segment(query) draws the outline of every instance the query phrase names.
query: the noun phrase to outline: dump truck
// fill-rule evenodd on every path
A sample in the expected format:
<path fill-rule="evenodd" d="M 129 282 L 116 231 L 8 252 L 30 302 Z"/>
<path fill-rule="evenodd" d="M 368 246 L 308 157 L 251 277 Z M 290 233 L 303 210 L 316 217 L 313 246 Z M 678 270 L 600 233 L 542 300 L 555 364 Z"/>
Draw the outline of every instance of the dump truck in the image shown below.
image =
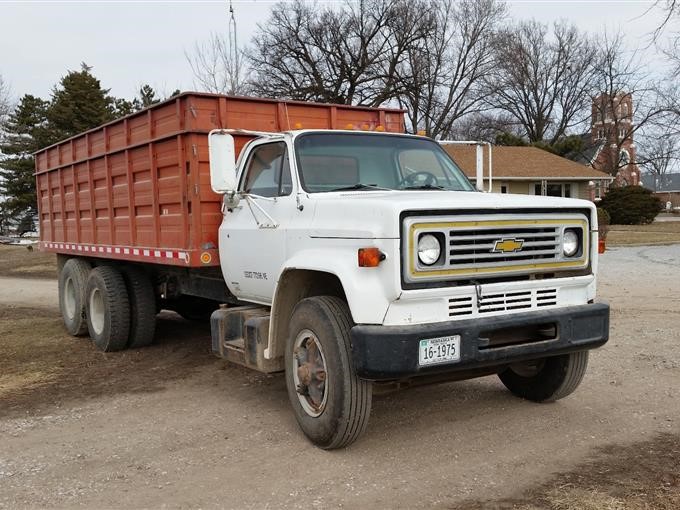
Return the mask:
<path fill-rule="evenodd" d="M 290 404 L 302 432 L 318 447 L 332 449 L 350 445 L 367 429 L 373 393 L 410 385 L 497 375 L 513 395 L 536 402 L 552 402 L 573 393 L 584 377 L 590 351 L 608 340 L 609 306 L 596 300 L 598 228 L 595 205 L 583 200 L 485 193 L 472 184 L 434 139 L 405 133 L 402 110 L 186 93 L 46 148 L 35 154 L 41 250 L 57 253 L 60 310 L 66 330 L 73 335 L 88 335 L 102 352 L 144 347 L 153 342 L 157 313 L 170 309 L 190 320 L 210 320 L 212 349 L 217 356 L 264 373 L 284 372 Z"/>

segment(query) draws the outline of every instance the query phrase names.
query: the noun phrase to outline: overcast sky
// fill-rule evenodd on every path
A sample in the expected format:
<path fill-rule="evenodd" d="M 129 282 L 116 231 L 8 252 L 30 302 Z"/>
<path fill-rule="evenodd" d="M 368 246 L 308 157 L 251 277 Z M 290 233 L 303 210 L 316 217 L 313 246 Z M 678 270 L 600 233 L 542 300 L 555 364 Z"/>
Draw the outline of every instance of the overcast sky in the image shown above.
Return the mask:
<path fill-rule="evenodd" d="M 169 93 L 176 89 L 193 90 L 193 78 L 183 52 L 191 49 L 196 41 L 204 40 L 211 31 L 225 31 L 228 23 L 228 0 L 144 1 L 62 1 L 0 0 L 0 73 L 11 86 L 16 97 L 29 93 L 48 98 L 51 87 L 69 70 L 78 70 L 82 61 L 93 67 L 93 73 L 118 97 L 133 97 L 141 84 L 148 83 L 161 92 Z M 661 15 L 656 11 L 645 14 L 653 1 L 547 1 L 509 0 L 509 14 L 516 19 L 532 18 L 545 22 L 561 19 L 570 20 L 581 29 L 596 33 L 621 29 L 626 32 L 628 47 L 644 47 L 649 58 L 653 60 L 656 50 L 649 47 L 649 34 L 659 23 Z M 241 42 L 249 41 L 253 36 L 257 23 L 265 21 L 273 2 L 260 0 L 233 1 Z"/>

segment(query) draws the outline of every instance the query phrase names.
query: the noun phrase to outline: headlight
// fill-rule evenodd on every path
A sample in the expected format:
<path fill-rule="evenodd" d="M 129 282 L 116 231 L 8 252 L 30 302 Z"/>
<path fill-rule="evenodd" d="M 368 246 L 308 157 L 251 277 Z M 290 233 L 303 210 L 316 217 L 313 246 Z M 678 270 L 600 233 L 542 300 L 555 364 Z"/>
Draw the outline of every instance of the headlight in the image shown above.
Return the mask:
<path fill-rule="evenodd" d="M 567 257 L 572 257 L 578 252 L 579 248 L 579 237 L 574 229 L 566 229 L 563 234 L 562 244 L 563 254 Z"/>
<path fill-rule="evenodd" d="M 439 240 L 434 235 L 428 234 L 420 235 L 418 242 L 418 257 L 421 263 L 428 265 L 432 265 L 439 259 L 441 251 L 441 246 Z"/>

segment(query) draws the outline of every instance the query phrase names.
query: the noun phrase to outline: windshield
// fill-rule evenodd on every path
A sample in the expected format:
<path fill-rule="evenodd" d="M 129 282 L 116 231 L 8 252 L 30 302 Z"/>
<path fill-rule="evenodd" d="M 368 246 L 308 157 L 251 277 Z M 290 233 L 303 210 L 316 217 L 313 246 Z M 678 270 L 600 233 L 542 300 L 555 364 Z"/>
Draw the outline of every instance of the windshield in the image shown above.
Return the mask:
<path fill-rule="evenodd" d="M 432 140 L 421 138 L 360 133 L 311 133 L 300 135 L 296 141 L 296 157 L 303 188 L 309 192 L 324 192 L 348 190 L 411 190 L 415 189 L 434 190 L 474 191 L 474 187 L 441 147 Z"/>

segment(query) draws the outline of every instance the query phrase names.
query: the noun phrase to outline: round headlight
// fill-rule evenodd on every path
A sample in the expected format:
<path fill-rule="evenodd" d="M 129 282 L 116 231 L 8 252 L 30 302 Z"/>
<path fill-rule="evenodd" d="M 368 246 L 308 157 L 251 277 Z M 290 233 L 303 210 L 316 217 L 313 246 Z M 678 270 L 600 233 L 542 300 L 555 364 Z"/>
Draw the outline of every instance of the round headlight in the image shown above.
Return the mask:
<path fill-rule="evenodd" d="M 572 257 L 578 252 L 579 246 L 579 238 L 576 232 L 572 229 L 565 230 L 563 235 L 562 244 L 563 254 L 568 257 Z"/>
<path fill-rule="evenodd" d="M 434 264 L 439 258 L 441 251 L 441 246 L 439 240 L 433 235 L 429 234 L 425 234 L 420 237 L 418 243 L 418 257 L 421 263 L 428 265 Z"/>

